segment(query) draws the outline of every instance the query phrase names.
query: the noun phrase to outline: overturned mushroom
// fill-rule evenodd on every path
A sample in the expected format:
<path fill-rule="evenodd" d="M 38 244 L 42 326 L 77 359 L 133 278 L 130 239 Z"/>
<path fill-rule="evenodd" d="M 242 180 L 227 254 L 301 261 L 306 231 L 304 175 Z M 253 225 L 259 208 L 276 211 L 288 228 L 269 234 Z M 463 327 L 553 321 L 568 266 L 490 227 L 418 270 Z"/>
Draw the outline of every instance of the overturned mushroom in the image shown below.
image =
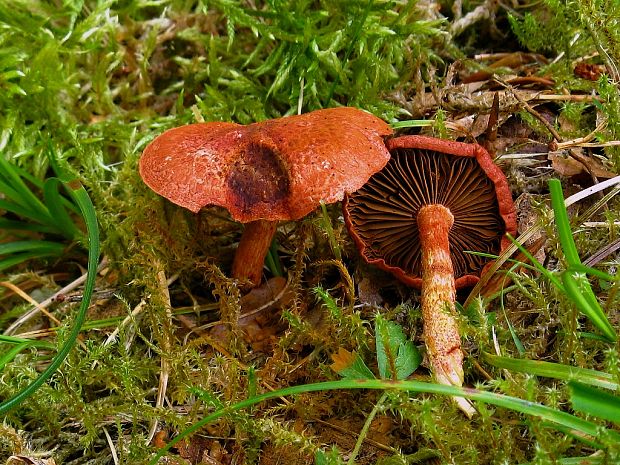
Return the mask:
<path fill-rule="evenodd" d="M 463 378 L 461 342 L 455 317 L 455 288 L 476 284 L 488 258 L 466 252 L 471 251 L 496 254 L 509 243 L 505 232 L 514 234 L 516 230 L 515 212 L 506 178 L 485 150 L 478 145 L 453 142 L 419 136 L 404 136 L 387 141 L 392 159 L 357 192 L 345 197 L 344 214 L 347 226 L 364 259 L 392 273 L 406 284 L 422 289 L 422 307 L 425 341 L 434 376 L 441 384 L 462 386 Z M 464 399 L 456 399 L 460 407 L 471 416 L 474 408 Z"/>
<path fill-rule="evenodd" d="M 255 286 L 260 283 L 264 260 L 279 221 L 299 219 L 314 210 L 320 202 L 331 203 L 342 199 L 345 193 L 359 189 L 370 176 L 384 166 L 390 156 L 382 139 L 392 132 L 386 123 L 368 113 L 354 108 L 342 107 L 271 120 L 244 126 L 232 123 L 197 123 L 169 130 L 160 135 L 146 147 L 140 160 L 139 169 L 143 180 L 151 189 L 176 204 L 195 212 L 208 205 L 217 205 L 226 208 L 234 219 L 246 225 L 233 261 L 232 276 Z"/>

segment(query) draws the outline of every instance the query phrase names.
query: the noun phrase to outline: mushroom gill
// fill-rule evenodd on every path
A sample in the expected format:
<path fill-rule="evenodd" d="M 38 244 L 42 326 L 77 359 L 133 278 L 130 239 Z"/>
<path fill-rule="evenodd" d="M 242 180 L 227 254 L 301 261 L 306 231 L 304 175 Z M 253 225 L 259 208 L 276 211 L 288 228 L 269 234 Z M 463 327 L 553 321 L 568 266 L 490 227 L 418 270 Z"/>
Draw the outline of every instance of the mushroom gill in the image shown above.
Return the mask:
<path fill-rule="evenodd" d="M 473 157 L 457 157 L 427 149 L 392 149 L 392 157 L 384 169 L 372 176 L 364 186 L 348 199 L 348 211 L 357 233 L 367 246 L 363 253 L 369 262 L 381 259 L 390 267 L 400 268 L 409 275 L 421 276 L 422 256 L 417 223 L 418 212 L 423 205 L 440 204 L 448 208 L 454 217 L 454 223 L 449 233 L 450 251 L 456 278 L 473 273 L 477 275 L 488 261 L 485 257 L 466 252 L 473 251 L 494 254 L 499 250 L 505 227 L 501 218 L 494 185 Z"/>

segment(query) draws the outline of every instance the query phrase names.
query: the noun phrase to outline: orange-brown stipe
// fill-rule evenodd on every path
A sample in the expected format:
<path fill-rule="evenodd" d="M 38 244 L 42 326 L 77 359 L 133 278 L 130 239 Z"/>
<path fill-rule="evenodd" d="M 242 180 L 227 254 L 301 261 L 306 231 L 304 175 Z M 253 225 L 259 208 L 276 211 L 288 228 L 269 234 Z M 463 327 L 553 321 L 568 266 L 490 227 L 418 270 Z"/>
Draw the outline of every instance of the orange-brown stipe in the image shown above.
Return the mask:
<path fill-rule="evenodd" d="M 455 314 L 454 303 L 456 293 L 453 266 L 449 251 L 449 233 L 455 218 L 448 209 L 441 205 L 433 204 L 421 208 L 417 217 L 422 256 L 422 307 L 424 323 L 424 333 L 430 360 L 437 380 L 443 384 L 461 385 L 463 380 L 462 361 L 463 357 Z"/>
<path fill-rule="evenodd" d="M 463 368 L 463 356 L 454 302 L 456 293 L 453 265 L 450 255 L 449 233 L 454 221 L 454 217 L 448 208 L 438 204 L 431 204 L 420 209 L 417 217 L 422 259 L 422 310 L 424 325 L 424 337 L 430 361 L 435 378 L 440 384 L 462 386 L 464 377 Z M 460 408 L 470 417 L 476 412 L 465 398 L 455 398 Z"/>

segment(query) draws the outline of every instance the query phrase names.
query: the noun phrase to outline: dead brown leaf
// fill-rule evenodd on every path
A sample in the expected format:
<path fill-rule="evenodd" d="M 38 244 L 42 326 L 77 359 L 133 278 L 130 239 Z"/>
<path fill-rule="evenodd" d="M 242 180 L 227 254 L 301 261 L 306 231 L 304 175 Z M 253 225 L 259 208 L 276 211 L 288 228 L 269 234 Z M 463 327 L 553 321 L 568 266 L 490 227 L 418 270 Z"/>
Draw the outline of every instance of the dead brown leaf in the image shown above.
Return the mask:
<path fill-rule="evenodd" d="M 190 461 L 191 465 L 223 465 L 223 462 L 219 459 L 225 459 L 221 446 L 217 440 L 204 438 L 199 435 L 194 435 L 191 437 L 178 443 L 177 448 L 180 456 L 185 459 Z"/>
<path fill-rule="evenodd" d="M 292 302 L 293 294 L 289 288 L 286 279 L 282 277 L 274 277 L 259 287 L 254 289 L 241 298 L 241 314 L 238 321 L 238 328 L 244 335 L 246 341 L 250 343 L 254 351 L 265 352 L 275 340 L 275 336 L 284 329 L 280 316 L 282 309 L 287 307 Z M 228 329 L 224 324 L 220 324 L 211 329 L 210 334 L 213 338 L 221 342 L 226 342 L 230 334 Z"/>
<path fill-rule="evenodd" d="M 337 353 L 331 355 L 333 363 L 330 367 L 337 373 L 339 373 L 344 370 L 352 366 L 355 361 L 355 354 L 341 347 L 340 346 Z"/>
<path fill-rule="evenodd" d="M 606 73 L 606 68 L 602 65 L 581 62 L 576 65 L 574 69 L 574 74 L 578 77 L 587 80 L 593 81 L 597 81 L 602 74 Z"/>
<path fill-rule="evenodd" d="M 522 70 L 527 65 L 536 65 L 547 60 L 543 56 L 535 54 L 520 52 L 516 52 L 512 53 L 491 55 L 487 56 L 487 59 L 495 60 L 487 66 L 486 70 L 476 72 L 462 78 L 462 82 L 469 83 L 479 81 L 485 81 L 491 78 L 496 71 L 503 68 L 514 70 Z"/>
<path fill-rule="evenodd" d="M 609 179 L 615 177 L 616 174 L 606 169 L 602 162 L 593 157 L 590 157 L 573 150 L 573 157 L 564 156 L 560 153 L 550 152 L 548 156 L 554 170 L 559 174 L 563 176 L 575 176 L 589 172 L 598 178 Z"/>

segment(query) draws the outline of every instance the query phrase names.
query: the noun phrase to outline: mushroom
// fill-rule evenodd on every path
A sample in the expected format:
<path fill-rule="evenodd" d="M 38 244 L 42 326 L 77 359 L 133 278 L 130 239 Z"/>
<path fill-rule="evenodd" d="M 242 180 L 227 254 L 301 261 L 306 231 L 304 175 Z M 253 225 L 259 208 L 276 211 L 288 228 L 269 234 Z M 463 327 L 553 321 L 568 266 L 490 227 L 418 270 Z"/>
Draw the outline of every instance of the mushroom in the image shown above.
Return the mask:
<path fill-rule="evenodd" d="M 402 282 L 422 290 L 421 304 L 424 326 L 424 338 L 434 378 L 441 384 L 459 386 L 463 384 L 463 358 L 455 308 L 455 289 L 475 284 L 488 261 L 487 257 L 466 253 L 470 251 L 496 254 L 510 243 L 505 232 L 514 234 L 516 230 L 516 215 L 510 191 L 504 174 L 493 162 L 488 152 L 478 145 L 453 142 L 421 136 L 405 136 L 390 140 L 386 143 L 392 157 L 383 170 L 375 174 L 361 189 L 346 197 L 343 206 L 346 225 L 365 261 L 392 273 Z M 464 398 L 457 398 L 457 404 L 470 416 L 476 411 Z"/>
<path fill-rule="evenodd" d="M 208 205 L 216 205 L 226 208 L 234 220 L 246 224 L 232 266 L 231 276 L 254 287 L 260 284 L 265 257 L 279 221 L 299 219 L 314 210 L 321 202 L 330 203 L 343 199 L 345 193 L 357 190 L 376 172 L 386 164 L 390 156 L 382 138 L 391 134 L 391 129 L 385 122 L 364 111 L 347 107 L 323 110 L 246 125 L 217 122 L 191 124 L 166 131 L 151 142 L 144 151 L 139 163 L 140 176 L 152 190 L 176 204 L 195 212 Z"/>

